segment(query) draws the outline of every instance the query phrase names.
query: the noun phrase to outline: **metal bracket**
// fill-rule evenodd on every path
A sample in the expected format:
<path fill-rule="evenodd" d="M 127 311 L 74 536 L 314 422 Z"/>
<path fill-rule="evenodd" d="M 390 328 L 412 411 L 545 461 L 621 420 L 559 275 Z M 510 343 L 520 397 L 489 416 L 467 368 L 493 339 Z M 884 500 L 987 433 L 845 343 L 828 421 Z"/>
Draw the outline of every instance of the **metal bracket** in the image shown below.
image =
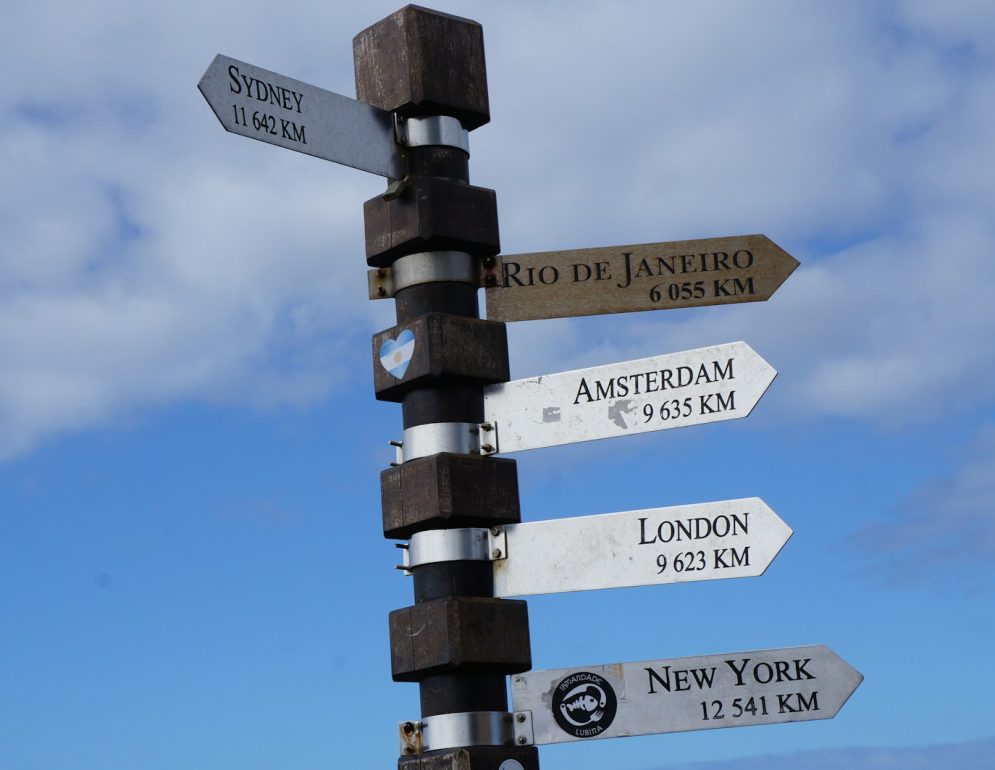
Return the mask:
<path fill-rule="evenodd" d="M 469 154 L 469 146 L 468 133 L 457 118 L 449 116 L 435 116 L 406 118 L 394 113 L 394 137 L 397 144 L 406 147 L 435 146 L 445 146 L 457 148 Z"/>
<path fill-rule="evenodd" d="M 457 282 L 485 288 L 496 286 L 503 268 L 499 257 L 487 257 L 480 260 L 467 253 L 454 251 L 420 252 L 399 258 L 391 266 L 368 270 L 368 295 L 371 300 L 392 298 L 400 290 L 416 285 L 435 282 Z"/>
<path fill-rule="evenodd" d="M 532 711 L 516 711 L 514 714 L 514 727 L 515 743 L 518 745 L 532 745 L 535 743 L 532 717 Z"/>
<path fill-rule="evenodd" d="M 391 441 L 390 445 L 396 448 L 396 464 L 444 452 L 459 454 L 493 454 L 494 447 L 489 438 L 484 442 L 488 448 L 485 452 L 481 446 L 482 424 L 452 422 L 454 423 L 431 423 L 404 429 L 402 442 Z"/>
<path fill-rule="evenodd" d="M 507 712 L 482 711 L 435 715 L 418 721 L 399 722 L 400 752 L 404 757 L 424 752 L 471 746 L 497 746 L 526 745 L 527 741 L 518 737 L 517 716 Z M 529 732 L 531 735 L 531 719 L 529 714 Z"/>
<path fill-rule="evenodd" d="M 489 456 L 498 453 L 499 449 L 498 432 L 497 424 L 494 422 L 483 422 L 478 425 L 479 433 L 479 453 L 484 456 Z"/>
<path fill-rule="evenodd" d="M 413 534 L 406 548 L 402 546 L 403 562 L 399 567 L 408 575 L 411 568 L 433 563 L 459 561 L 494 561 L 507 558 L 508 552 L 506 533 L 504 527 L 494 527 L 490 529 L 478 528 L 461 528 L 445 530 L 427 530 Z"/>

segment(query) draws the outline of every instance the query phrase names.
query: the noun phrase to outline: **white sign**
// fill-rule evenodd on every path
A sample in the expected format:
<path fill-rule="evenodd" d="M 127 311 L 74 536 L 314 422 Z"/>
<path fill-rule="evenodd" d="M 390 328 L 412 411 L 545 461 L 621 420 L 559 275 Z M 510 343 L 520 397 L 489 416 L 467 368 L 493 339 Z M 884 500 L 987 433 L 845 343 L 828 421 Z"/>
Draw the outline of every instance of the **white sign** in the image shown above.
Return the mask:
<path fill-rule="evenodd" d="M 753 498 L 516 524 L 505 526 L 507 557 L 494 562 L 494 596 L 502 597 L 720 579 L 762 575 L 793 532 L 760 498 Z"/>
<path fill-rule="evenodd" d="M 219 54 L 213 61 L 197 86 L 226 130 L 238 134 L 383 176 L 397 179 L 403 177 L 404 170 L 394 142 L 393 125 L 390 113 L 358 101 Z"/>
<path fill-rule="evenodd" d="M 481 438 L 497 452 L 503 453 L 747 417 L 773 380 L 777 372 L 743 341 L 706 348 L 491 385 L 484 389 L 485 422 L 494 427 L 495 439 L 485 432 Z"/>
<path fill-rule="evenodd" d="M 802 647 L 529 672 L 511 677 L 513 710 L 522 716 L 515 723 L 516 739 L 523 743 L 546 744 L 583 740 L 833 718 L 864 677 L 824 645 Z"/>

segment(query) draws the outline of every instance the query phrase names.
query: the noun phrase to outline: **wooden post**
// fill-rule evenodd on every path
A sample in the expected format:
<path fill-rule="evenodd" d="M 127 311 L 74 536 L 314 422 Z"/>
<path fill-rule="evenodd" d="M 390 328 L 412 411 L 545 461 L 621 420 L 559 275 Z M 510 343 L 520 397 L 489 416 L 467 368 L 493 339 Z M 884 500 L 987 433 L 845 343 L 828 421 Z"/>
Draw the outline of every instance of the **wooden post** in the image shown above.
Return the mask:
<path fill-rule="evenodd" d="M 450 561 L 413 568 L 414 605 L 391 612 L 390 626 L 393 678 L 419 683 L 422 718 L 463 712 L 508 710 L 506 676 L 532 668 L 526 602 L 493 598 L 492 563 L 485 561 Z M 479 320 L 478 285 L 453 279 L 407 285 L 394 293 L 397 325 L 373 337 L 376 398 L 401 403 L 404 430 L 437 423 L 482 423 L 484 385 L 508 381 L 508 353 L 504 324 Z M 469 131 L 489 121 L 482 29 L 476 22 L 409 5 L 357 35 L 354 40 L 357 98 L 406 119 L 445 116 L 457 119 Z M 433 145 L 406 148 L 407 177 L 391 185 L 391 193 L 364 203 L 367 261 L 373 267 L 385 267 L 415 253 L 455 251 L 488 261 L 500 252 L 494 191 L 469 185 L 468 154 L 456 146 Z M 384 470 L 381 476 L 384 529 L 387 538 L 405 538 L 426 529 L 492 526 L 520 521 L 516 469 L 512 460 L 443 451 Z M 399 758 L 399 770 L 538 770 L 538 753 L 533 746 L 463 746 Z M 382 361 L 383 351 L 401 340 L 414 340 L 407 365 L 390 371 Z"/>

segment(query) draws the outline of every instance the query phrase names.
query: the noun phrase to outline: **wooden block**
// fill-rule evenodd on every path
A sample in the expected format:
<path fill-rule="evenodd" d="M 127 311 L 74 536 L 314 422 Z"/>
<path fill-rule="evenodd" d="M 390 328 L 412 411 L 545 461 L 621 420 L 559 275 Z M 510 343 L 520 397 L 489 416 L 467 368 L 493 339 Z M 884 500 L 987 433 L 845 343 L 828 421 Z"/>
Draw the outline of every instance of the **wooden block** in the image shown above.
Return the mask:
<path fill-rule="evenodd" d="M 412 756 L 401 756 L 398 761 L 398 770 L 502 770 L 502 764 L 508 760 L 516 760 L 523 770 L 539 770 L 538 751 L 535 746 L 509 746 L 505 747 L 483 746 L 476 746 L 451 749 Z"/>
<path fill-rule="evenodd" d="M 489 670 L 512 674 L 531 669 L 531 658 L 526 601 L 463 596 L 445 598 L 421 603 L 391 612 L 389 618 L 392 667 L 394 681 L 417 681 L 425 676 L 452 671 Z"/>
<path fill-rule="evenodd" d="M 519 502 L 516 462 L 512 459 L 442 453 L 428 457 L 419 458 L 385 470 L 381 474 L 381 490 L 384 533 L 388 539 L 405 539 L 420 530 L 459 527 L 486 527 L 519 522 L 521 518 Z"/>
<path fill-rule="evenodd" d="M 404 116 L 449 115 L 458 118 L 468 131 L 489 122 L 489 110 L 482 28 L 478 22 L 416 6 L 409 5 L 359 33 L 353 41 L 357 99 Z"/>
<path fill-rule="evenodd" d="M 422 251 L 451 250 L 467 252 L 480 257 L 493 257 L 500 251 L 496 198 L 494 190 L 464 184 L 450 179 L 433 177 L 413 177 L 399 197 L 387 200 L 380 196 L 364 202 L 365 239 L 367 262 L 374 267 L 388 266 L 400 256 Z"/>
<path fill-rule="evenodd" d="M 372 349 L 375 395 L 378 400 L 400 402 L 409 391 L 418 388 L 459 384 L 489 384 L 508 381 L 510 377 L 506 329 L 502 323 L 431 312 L 411 322 L 382 331 L 373 336 Z"/>

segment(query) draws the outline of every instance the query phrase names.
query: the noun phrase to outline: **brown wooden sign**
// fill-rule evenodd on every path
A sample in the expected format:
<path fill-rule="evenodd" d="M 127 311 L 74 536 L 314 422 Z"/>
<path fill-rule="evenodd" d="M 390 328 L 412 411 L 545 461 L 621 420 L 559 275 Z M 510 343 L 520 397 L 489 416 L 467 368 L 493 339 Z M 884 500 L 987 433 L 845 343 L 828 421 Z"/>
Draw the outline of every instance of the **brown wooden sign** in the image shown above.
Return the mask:
<path fill-rule="evenodd" d="M 501 264 L 487 280 L 486 303 L 488 320 L 515 321 L 762 301 L 768 299 L 800 263 L 763 234 L 719 238 L 502 256 Z"/>

